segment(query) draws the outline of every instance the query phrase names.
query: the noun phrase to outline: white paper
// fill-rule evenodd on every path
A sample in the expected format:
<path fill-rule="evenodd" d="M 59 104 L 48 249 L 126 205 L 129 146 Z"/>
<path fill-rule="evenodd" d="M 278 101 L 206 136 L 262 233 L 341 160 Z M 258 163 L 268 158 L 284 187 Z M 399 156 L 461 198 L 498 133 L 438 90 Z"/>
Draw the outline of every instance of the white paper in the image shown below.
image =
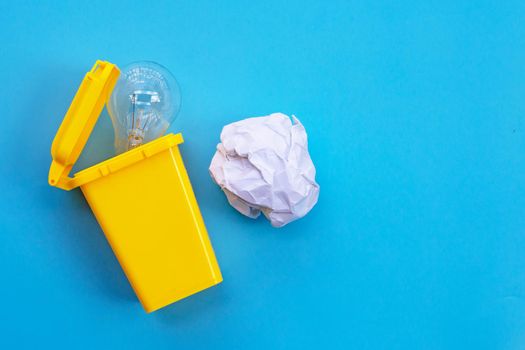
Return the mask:
<path fill-rule="evenodd" d="M 319 193 L 319 186 L 315 181 L 315 168 L 308 152 L 307 135 L 303 126 L 295 116 L 290 117 L 281 113 L 275 113 L 268 116 L 245 119 L 225 126 L 222 131 L 217 149 L 209 168 L 211 176 L 224 192 L 230 204 L 241 213 L 252 218 L 257 218 L 261 212 L 268 218 L 273 226 L 280 227 L 307 214 L 317 202 Z"/>

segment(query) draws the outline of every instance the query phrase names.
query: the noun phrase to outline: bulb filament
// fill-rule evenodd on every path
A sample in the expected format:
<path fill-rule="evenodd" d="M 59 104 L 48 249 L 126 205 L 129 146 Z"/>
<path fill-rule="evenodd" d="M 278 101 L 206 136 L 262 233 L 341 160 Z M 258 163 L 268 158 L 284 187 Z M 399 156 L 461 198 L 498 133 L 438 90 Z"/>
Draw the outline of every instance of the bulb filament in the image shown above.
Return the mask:
<path fill-rule="evenodd" d="M 131 128 L 128 129 L 128 137 L 127 150 L 140 146 L 144 141 L 145 134 L 148 126 L 153 119 L 155 119 L 155 114 L 152 109 L 152 104 L 161 102 L 158 93 L 149 91 L 135 91 L 130 97 L 132 109 L 131 112 Z"/>

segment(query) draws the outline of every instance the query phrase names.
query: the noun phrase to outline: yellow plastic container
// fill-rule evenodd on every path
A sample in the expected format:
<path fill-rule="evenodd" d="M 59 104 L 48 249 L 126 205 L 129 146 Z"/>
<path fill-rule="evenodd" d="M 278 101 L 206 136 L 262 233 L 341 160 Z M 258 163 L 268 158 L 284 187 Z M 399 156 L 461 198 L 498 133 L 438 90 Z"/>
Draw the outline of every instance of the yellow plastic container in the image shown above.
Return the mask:
<path fill-rule="evenodd" d="M 68 175 L 79 156 L 119 76 L 119 68 L 108 62 L 98 61 L 85 77 L 54 139 L 51 152 L 53 159 L 49 174 L 49 184 L 67 190 L 80 187 L 98 221 L 135 292 L 146 311 L 151 312 L 221 282 L 222 277 L 195 197 L 178 148 L 183 141 L 181 134 L 170 134 L 119 155 L 75 174 L 71 179 Z"/>

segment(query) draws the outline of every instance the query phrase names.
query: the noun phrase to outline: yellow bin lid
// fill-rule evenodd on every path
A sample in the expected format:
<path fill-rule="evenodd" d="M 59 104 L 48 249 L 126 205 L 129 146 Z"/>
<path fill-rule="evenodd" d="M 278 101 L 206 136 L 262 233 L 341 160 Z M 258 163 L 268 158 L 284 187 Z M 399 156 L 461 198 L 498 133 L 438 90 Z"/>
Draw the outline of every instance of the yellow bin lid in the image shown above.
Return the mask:
<path fill-rule="evenodd" d="M 73 181 L 68 175 L 84 147 L 100 114 L 116 83 L 120 73 L 118 67 L 111 63 L 99 60 L 86 75 L 79 88 L 68 111 L 65 116 L 55 137 L 52 146 L 51 153 L 53 160 L 50 168 L 48 181 L 50 185 L 67 190 L 74 188 Z"/>

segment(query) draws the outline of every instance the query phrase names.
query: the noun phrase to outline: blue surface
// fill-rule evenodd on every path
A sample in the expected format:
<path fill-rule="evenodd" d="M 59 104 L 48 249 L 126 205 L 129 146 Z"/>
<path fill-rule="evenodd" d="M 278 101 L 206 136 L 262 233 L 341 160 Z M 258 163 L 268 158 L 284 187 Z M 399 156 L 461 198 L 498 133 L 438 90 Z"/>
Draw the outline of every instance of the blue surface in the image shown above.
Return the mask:
<path fill-rule="evenodd" d="M 425 1 L 249 2 L 138 2 L 126 1 L 41 4 L 10 1 L 0 10 L 1 76 L 0 250 L 1 348 L 41 348 L 45 344 L 68 348 L 230 349 L 235 348 L 474 349 L 521 349 L 525 347 L 525 38 L 524 1 Z M 184 132 L 183 155 L 224 276 L 224 283 L 148 316 L 143 312 L 80 191 L 66 192 L 47 186 L 51 141 L 85 72 L 100 58 L 121 64 L 148 58 L 166 65 L 177 76 L 183 92 L 183 108 L 171 130 Z M 308 216 L 281 229 L 274 229 L 263 218 L 253 221 L 232 210 L 206 171 L 223 125 L 244 118 L 278 111 L 297 114 L 307 129 L 321 189 L 320 202 Z M 108 157 L 112 151 L 112 128 L 104 112 L 76 168 L 80 169 Z"/>

